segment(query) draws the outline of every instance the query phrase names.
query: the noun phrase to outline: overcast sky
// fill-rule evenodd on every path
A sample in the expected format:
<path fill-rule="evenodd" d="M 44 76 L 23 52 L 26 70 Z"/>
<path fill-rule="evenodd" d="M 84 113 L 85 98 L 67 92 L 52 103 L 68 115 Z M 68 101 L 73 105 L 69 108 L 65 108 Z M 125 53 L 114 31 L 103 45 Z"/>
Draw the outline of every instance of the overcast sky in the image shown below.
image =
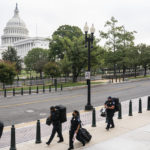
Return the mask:
<path fill-rule="evenodd" d="M 12 18 L 14 11 L 16 3 L 18 3 L 18 7 L 20 12 L 20 16 L 24 21 L 29 31 L 29 36 L 36 36 L 36 24 L 37 26 L 37 30 L 38 36 L 46 37 L 47 36 L 51 36 L 54 31 L 60 26 L 66 24 L 79 26 L 82 30 L 86 21 L 90 27 L 94 23 L 96 30 L 96 34 L 95 32 L 96 37 L 99 37 L 99 30 L 104 30 L 104 25 L 107 20 L 110 20 L 111 16 L 114 16 L 118 21 L 118 25 L 124 25 L 127 30 L 132 31 L 134 30 L 138 32 L 135 36 L 136 36 L 136 43 L 145 43 L 150 45 L 150 0 L 0 0 L 0 36 L 3 34 L 3 30 L 8 20 Z"/>

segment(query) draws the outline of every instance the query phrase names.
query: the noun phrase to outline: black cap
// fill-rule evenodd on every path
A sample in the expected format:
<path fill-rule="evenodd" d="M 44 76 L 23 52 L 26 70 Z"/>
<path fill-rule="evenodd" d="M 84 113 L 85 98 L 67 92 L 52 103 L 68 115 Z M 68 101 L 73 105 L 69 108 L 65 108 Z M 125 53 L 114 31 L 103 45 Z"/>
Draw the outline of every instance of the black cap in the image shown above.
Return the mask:
<path fill-rule="evenodd" d="M 110 97 L 109 95 L 108 99 L 112 99 L 111 95 Z"/>

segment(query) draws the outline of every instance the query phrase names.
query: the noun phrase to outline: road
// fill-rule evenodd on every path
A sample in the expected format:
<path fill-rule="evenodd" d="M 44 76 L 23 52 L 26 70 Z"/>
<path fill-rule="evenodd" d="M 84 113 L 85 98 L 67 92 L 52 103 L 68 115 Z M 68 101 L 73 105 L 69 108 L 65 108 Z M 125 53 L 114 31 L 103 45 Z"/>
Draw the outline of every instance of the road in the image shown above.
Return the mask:
<path fill-rule="evenodd" d="M 75 109 L 81 110 L 84 109 L 85 105 L 87 102 L 87 88 L 80 88 L 80 89 L 57 92 L 41 94 L 37 94 L 12 97 L 5 98 L 1 98 L 0 101 L 0 120 L 1 120 L 7 125 L 15 124 L 32 121 L 43 118 L 46 118 L 49 114 L 49 107 L 53 105 L 64 104 L 67 108 L 67 112 L 71 112 Z M 108 96 L 119 97 L 121 102 L 122 101 L 139 97 L 141 97 L 150 94 L 150 80 L 146 80 L 142 81 L 130 82 L 115 84 L 100 85 L 95 87 L 92 87 L 91 96 L 92 105 L 94 106 L 98 106 L 103 105 L 104 102 Z"/>

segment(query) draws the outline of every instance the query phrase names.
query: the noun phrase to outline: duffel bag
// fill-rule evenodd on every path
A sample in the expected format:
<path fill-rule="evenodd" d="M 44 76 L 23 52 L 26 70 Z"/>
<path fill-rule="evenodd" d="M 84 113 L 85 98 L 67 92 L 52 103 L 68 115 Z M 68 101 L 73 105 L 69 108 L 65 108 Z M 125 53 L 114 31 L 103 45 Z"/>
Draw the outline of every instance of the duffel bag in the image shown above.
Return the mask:
<path fill-rule="evenodd" d="M 46 120 L 46 125 L 50 126 L 52 122 L 51 121 L 50 117 L 49 116 Z"/>

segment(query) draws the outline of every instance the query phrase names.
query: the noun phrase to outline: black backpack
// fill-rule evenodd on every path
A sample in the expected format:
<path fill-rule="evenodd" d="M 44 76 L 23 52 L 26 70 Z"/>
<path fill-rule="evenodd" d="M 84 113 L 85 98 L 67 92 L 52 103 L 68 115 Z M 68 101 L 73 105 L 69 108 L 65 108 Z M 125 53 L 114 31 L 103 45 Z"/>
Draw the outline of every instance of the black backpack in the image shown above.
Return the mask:
<path fill-rule="evenodd" d="M 61 123 L 63 123 L 67 121 L 67 118 L 66 107 L 62 105 L 58 105 L 54 107 L 58 110 L 56 111 L 59 111 L 59 118 Z"/>
<path fill-rule="evenodd" d="M 119 98 L 112 98 L 112 101 L 116 102 L 115 103 L 115 112 L 119 111 L 120 107 L 119 106 Z"/>

